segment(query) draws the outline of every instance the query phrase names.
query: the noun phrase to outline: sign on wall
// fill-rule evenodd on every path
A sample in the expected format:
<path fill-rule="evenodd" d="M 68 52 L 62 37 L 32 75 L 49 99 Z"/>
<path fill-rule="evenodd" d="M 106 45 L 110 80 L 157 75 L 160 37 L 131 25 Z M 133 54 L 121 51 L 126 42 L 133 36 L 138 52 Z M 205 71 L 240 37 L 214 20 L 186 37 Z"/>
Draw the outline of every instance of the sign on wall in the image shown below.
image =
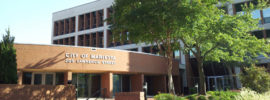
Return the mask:
<path fill-rule="evenodd" d="M 94 54 L 86 54 L 70 53 L 66 53 L 65 56 L 66 60 L 65 58 L 65 63 L 76 63 L 91 64 L 103 64 L 114 65 L 115 63 L 116 58 L 117 57 L 108 55 Z"/>

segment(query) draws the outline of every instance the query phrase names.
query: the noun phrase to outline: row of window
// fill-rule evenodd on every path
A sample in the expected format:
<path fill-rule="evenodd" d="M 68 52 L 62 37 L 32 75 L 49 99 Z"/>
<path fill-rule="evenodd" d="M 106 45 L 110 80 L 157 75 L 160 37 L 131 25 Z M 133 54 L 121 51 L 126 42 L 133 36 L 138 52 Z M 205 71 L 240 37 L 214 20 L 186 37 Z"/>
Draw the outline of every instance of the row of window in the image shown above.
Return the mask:
<path fill-rule="evenodd" d="M 56 40 L 53 41 L 53 44 L 68 45 L 75 45 L 75 37 L 71 37 L 67 38 Z"/>
<path fill-rule="evenodd" d="M 78 28 L 80 32 L 82 30 L 90 29 L 103 26 L 103 17 L 104 15 L 103 10 L 104 9 L 100 10 L 84 14 L 80 15 L 79 16 L 79 24 Z"/>
<path fill-rule="evenodd" d="M 98 33 L 94 33 L 81 35 L 78 37 L 78 46 L 82 46 L 95 47 L 101 47 L 102 49 L 103 45 L 103 41 L 104 37 L 103 36 L 103 32 L 96 32 Z"/>
<path fill-rule="evenodd" d="M 54 22 L 54 36 L 56 36 L 70 33 L 75 32 L 75 25 L 76 21 L 75 23 L 75 17 L 71 17 L 73 18 L 68 18 L 66 19 Z"/>
<path fill-rule="evenodd" d="M 79 32 L 80 31 L 88 29 L 90 29 L 98 27 L 102 27 L 104 22 L 103 17 L 104 17 L 104 13 L 103 9 L 101 10 L 100 10 L 83 14 L 79 15 L 78 24 L 78 26 L 75 26 L 76 22 L 75 17 L 68 18 L 63 20 L 55 21 L 54 24 L 54 36 L 62 35 L 70 33 L 75 32 L 75 27 L 78 27 Z M 107 18 L 110 17 L 111 13 L 113 12 L 111 7 L 109 8 L 107 8 Z M 110 24 L 110 22 L 107 23 Z"/>
<path fill-rule="evenodd" d="M 270 23 L 270 8 L 266 8 L 262 10 L 257 9 L 259 10 L 254 10 L 252 13 L 252 17 L 255 19 L 260 19 L 259 24 L 266 23 Z M 240 14 L 244 13 L 242 7 L 241 6 L 247 3 L 247 4 L 250 2 L 246 2 L 242 3 L 234 4 L 236 14 Z M 257 3 L 253 1 L 253 2 L 256 6 Z"/>
<path fill-rule="evenodd" d="M 64 73 L 37 73 L 27 72 L 23 72 L 22 83 L 22 84 L 26 84 L 41 85 L 41 84 L 44 85 L 60 85 L 64 84 Z"/>
<path fill-rule="evenodd" d="M 106 32 L 108 33 L 107 37 L 108 35 L 108 44 L 109 42 L 108 47 L 122 46 L 121 45 L 133 44 L 131 43 L 133 42 L 129 39 L 128 34 L 129 36 L 129 32 L 126 31 L 121 33 L 120 34 L 118 37 L 113 36 L 112 32 L 110 31 Z"/>

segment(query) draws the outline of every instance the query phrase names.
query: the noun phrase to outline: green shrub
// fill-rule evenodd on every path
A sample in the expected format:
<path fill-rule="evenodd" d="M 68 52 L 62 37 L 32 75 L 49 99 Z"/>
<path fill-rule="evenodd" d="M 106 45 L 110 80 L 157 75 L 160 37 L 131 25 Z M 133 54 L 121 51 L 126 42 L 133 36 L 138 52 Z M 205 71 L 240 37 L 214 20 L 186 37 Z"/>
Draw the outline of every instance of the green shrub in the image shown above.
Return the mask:
<path fill-rule="evenodd" d="M 206 97 L 201 95 L 202 96 L 199 96 L 197 100 L 207 100 Z"/>
<path fill-rule="evenodd" d="M 220 99 L 216 96 L 210 96 L 209 95 L 208 100 L 218 100 Z"/>
<path fill-rule="evenodd" d="M 186 97 L 188 100 L 196 100 L 196 95 L 190 95 Z"/>
<path fill-rule="evenodd" d="M 240 94 L 239 93 L 231 91 L 209 91 L 206 93 L 212 96 L 208 97 L 209 100 L 235 100 L 236 96 Z"/>
<path fill-rule="evenodd" d="M 155 96 L 154 97 L 155 100 L 186 100 L 184 98 L 172 95 L 173 94 L 164 93 L 160 93 L 162 94 L 159 94 Z"/>
<path fill-rule="evenodd" d="M 250 88 L 250 89 L 259 93 L 263 93 L 269 91 L 270 89 L 270 74 L 265 71 L 267 70 L 263 67 L 259 67 L 253 66 L 249 68 L 245 68 L 243 73 L 240 74 L 240 79 L 243 86 L 244 87 Z"/>

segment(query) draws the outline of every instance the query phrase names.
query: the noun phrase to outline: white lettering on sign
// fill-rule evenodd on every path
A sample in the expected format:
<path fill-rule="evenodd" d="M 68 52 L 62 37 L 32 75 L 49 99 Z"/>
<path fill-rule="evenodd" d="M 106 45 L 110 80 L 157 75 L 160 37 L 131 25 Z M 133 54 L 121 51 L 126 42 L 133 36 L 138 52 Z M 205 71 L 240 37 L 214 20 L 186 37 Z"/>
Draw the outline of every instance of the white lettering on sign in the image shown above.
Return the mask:
<path fill-rule="evenodd" d="M 80 54 L 80 55 L 76 53 L 66 53 L 65 56 L 66 58 L 65 63 L 73 63 L 77 62 L 75 63 L 91 64 L 103 64 L 114 65 L 115 63 L 116 58 L 117 57 L 108 55 L 92 54 Z M 81 58 L 78 58 L 79 57 Z"/>
<path fill-rule="evenodd" d="M 116 60 L 116 57 L 115 56 L 101 55 L 91 55 L 90 57 L 91 59 L 95 59 L 108 60 Z"/>
<path fill-rule="evenodd" d="M 78 54 L 72 53 L 66 53 L 65 56 L 67 58 L 77 58 L 78 56 Z"/>

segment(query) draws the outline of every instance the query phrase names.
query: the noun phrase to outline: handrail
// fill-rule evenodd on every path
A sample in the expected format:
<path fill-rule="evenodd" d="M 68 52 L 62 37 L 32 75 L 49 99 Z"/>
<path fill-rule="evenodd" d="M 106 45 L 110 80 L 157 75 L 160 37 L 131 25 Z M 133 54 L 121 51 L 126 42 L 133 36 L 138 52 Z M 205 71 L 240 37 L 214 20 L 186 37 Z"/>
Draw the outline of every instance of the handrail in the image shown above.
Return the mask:
<path fill-rule="evenodd" d="M 100 93 L 98 97 L 95 98 L 95 100 L 97 100 L 97 98 L 101 97 L 101 94 L 103 98 L 103 100 L 105 100 L 105 98 L 106 88 L 101 88 L 101 89 L 95 92 L 94 94 L 87 98 L 87 100 L 89 100 L 89 98 L 94 96 L 99 93 Z M 101 92 L 103 91 L 103 96 L 102 93 Z"/>

